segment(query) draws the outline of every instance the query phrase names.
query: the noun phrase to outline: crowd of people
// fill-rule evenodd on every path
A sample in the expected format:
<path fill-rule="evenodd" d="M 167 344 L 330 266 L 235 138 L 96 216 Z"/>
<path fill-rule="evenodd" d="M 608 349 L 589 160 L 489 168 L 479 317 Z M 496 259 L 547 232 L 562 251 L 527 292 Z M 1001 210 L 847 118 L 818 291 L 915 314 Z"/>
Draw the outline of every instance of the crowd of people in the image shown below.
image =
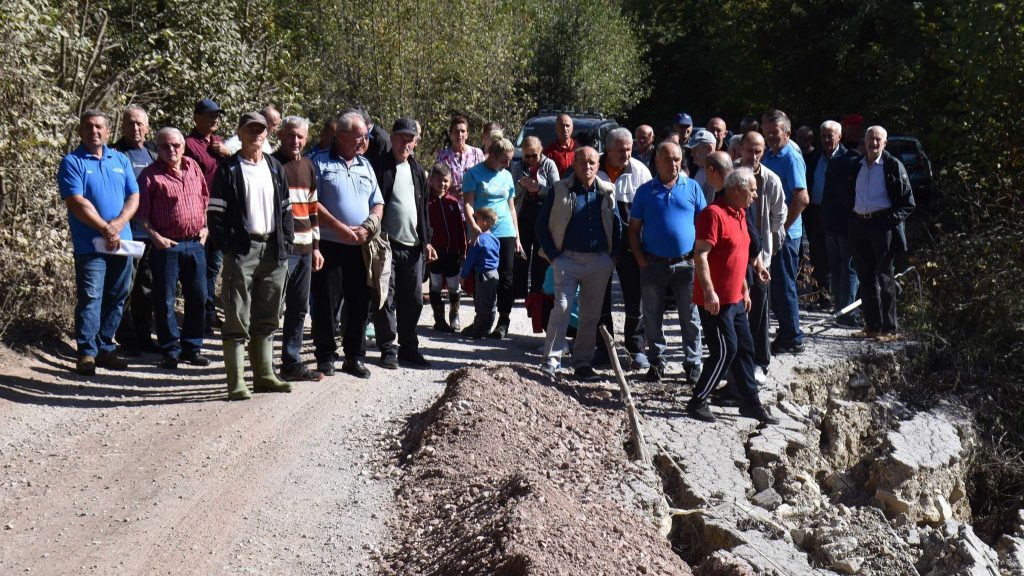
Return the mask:
<path fill-rule="evenodd" d="M 893 257 L 907 246 L 903 224 L 915 205 L 904 165 L 885 151 L 887 132 L 853 115 L 820 124 L 820 143 L 806 125 L 793 134 L 789 116 L 776 109 L 743 121 L 734 136 L 717 116 L 695 131 L 692 116 L 681 112 L 656 140 L 651 125 L 609 131 L 600 155 L 592 134 L 575 134 L 571 115 L 557 116 L 553 143 L 525 137 L 519 161 L 513 143 L 494 122 L 485 125 L 481 149 L 469 144 L 470 120 L 453 115 L 445 147 L 425 166 L 415 156 L 422 129 L 413 118 L 397 118 L 389 134 L 360 109 L 327 120 L 313 143 L 308 119 L 280 114 L 273 106 L 240 115 L 234 135 L 225 141 L 217 133 L 224 111 L 210 98 L 196 102 L 191 132 L 163 126 L 150 142 L 148 116 L 139 106 L 122 110 L 119 141 L 109 148 L 110 119 L 100 111 L 86 111 L 79 120 L 80 146 L 62 160 L 57 183 L 68 210 L 76 273 L 75 332 L 79 374 L 127 367 L 123 357 L 158 352 L 162 369 L 209 365 L 202 341 L 220 331 L 229 399 L 250 398 L 244 372 L 246 355 L 252 370 L 252 392 L 289 392 L 296 381 L 317 381 L 340 371 L 362 379 L 371 377 L 365 362 L 367 339 L 375 339 L 382 369 L 429 368 L 417 338 L 427 277 L 435 331 L 475 338 L 507 339 L 514 302 L 522 297 L 537 331 L 544 330 L 543 370 L 555 375 L 569 362 L 577 380 L 596 380 L 608 354 L 596 337 L 602 324 L 612 333 L 612 275 L 617 273 L 625 318 L 622 340 L 632 371 L 653 383 L 665 378 L 668 352 L 664 323 L 666 310 L 674 305 L 681 326 L 684 376 L 696 389 L 686 411 L 700 420 L 714 421 L 710 403 L 738 406 L 741 414 L 769 423 L 777 421 L 757 398 L 773 355 L 803 353 L 797 281 L 805 235 L 822 301 L 830 301 L 838 322 L 861 328 L 854 337 L 888 341 L 898 337 Z M 315 370 L 300 359 L 307 314 L 310 318 Z M 475 319 L 464 327 L 459 304 L 467 292 L 474 298 Z M 184 311 L 180 327 L 176 312 L 179 284 Z M 773 339 L 769 331 L 769 311 L 779 323 Z M 274 337 L 280 331 L 279 362 L 274 361 Z M 857 296 L 863 312 L 847 310 Z M 217 314 L 217 276 L 223 320 Z"/>

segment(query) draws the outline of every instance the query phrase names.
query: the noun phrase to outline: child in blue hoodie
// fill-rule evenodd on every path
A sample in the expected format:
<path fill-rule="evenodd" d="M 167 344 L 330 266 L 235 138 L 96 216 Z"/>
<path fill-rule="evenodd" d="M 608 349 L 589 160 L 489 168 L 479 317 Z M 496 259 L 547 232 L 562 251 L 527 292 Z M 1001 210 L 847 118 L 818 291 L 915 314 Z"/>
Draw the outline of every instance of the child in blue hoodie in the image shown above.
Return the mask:
<path fill-rule="evenodd" d="M 496 213 L 492 209 L 484 207 L 475 211 L 473 217 L 482 232 L 468 251 L 460 275 L 463 280 L 467 279 L 471 273 L 475 274 L 474 283 L 474 298 L 475 318 L 473 323 L 461 332 L 475 339 L 480 338 L 490 333 L 495 317 L 498 281 L 499 250 L 500 242 L 490 231 L 497 221 Z"/>

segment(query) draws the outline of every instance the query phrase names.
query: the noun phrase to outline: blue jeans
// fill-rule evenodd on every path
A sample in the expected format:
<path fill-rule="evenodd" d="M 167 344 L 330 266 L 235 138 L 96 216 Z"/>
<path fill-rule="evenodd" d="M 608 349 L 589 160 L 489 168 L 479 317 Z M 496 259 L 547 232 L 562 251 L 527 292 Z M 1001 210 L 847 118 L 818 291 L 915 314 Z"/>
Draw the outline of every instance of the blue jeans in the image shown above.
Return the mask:
<path fill-rule="evenodd" d="M 282 345 L 281 364 L 283 368 L 293 368 L 300 364 L 301 347 L 304 333 L 304 323 L 309 307 L 309 299 L 312 268 L 312 254 L 292 254 L 289 259 L 288 266 L 288 275 L 285 288 L 285 305 L 283 325 L 283 330 L 281 335 Z"/>
<path fill-rule="evenodd" d="M 74 255 L 77 301 L 75 311 L 75 333 L 78 352 L 79 356 L 97 356 L 99 352 L 110 353 L 115 351 L 114 337 L 123 312 L 123 306 L 129 291 L 132 271 L 131 258 L 127 257 L 91 253 Z"/>
<path fill-rule="evenodd" d="M 833 296 L 834 308 L 834 314 L 854 301 L 859 287 L 859 281 L 849 246 L 848 237 L 827 235 L 826 242 L 829 262 L 831 291 Z"/>
<path fill-rule="evenodd" d="M 648 259 L 648 266 L 640 271 L 641 277 L 641 295 L 645 335 L 648 348 L 648 359 L 652 365 L 664 366 L 666 361 L 663 357 L 667 348 L 667 343 L 664 331 L 664 314 L 667 288 L 671 285 L 676 304 L 677 314 L 680 324 L 685 352 L 685 364 L 697 366 L 701 365 L 701 327 L 691 299 L 694 279 L 694 269 L 692 263 L 684 262 L 673 265 Z"/>
<path fill-rule="evenodd" d="M 772 311 L 780 325 L 775 340 L 781 344 L 802 344 L 804 335 L 799 324 L 799 309 L 797 293 L 797 276 L 799 265 L 799 259 L 801 238 L 787 238 L 782 243 L 780 250 L 773 258 L 770 271 L 771 275 L 770 298 Z"/>
<path fill-rule="evenodd" d="M 150 256 L 150 265 L 153 276 L 153 306 L 158 342 L 161 353 L 167 357 L 178 358 L 181 354 L 194 355 L 202 349 L 205 326 L 205 304 L 207 299 L 206 268 L 206 249 L 198 240 L 181 240 L 176 245 L 163 250 L 154 248 Z M 183 328 L 180 332 L 175 311 L 177 284 L 180 279 L 184 304 Z"/>

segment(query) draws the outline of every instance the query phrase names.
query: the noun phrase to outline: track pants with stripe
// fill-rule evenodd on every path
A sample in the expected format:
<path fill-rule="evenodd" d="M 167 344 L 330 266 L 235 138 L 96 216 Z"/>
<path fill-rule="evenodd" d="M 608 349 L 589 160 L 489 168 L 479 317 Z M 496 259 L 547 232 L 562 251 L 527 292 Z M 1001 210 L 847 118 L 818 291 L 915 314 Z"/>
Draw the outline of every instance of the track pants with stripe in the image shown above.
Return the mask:
<path fill-rule="evenodd" d="M 742 301 L 736 303 L 722 306 L 718 315 L 712 315 L 704 308 L 700 306 L 700 316 L 706 344 L 710 354 L 703 364 L 703 369 L 697 383 L 694 398 L 702 402 L 706 401 L 727 369 L 732 371 L 737 393 L 741 395 L 742 402 L 752 405 L 759 404 L 758 389 L 754 376 L 754 348 L 747 315 Z"/>

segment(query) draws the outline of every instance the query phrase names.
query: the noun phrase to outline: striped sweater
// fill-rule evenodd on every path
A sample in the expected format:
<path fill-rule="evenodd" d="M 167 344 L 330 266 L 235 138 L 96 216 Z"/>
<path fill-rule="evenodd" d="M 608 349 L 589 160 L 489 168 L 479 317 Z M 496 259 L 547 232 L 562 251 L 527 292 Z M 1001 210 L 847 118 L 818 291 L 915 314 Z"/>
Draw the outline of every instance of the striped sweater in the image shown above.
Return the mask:
<path fill-rule="evenodd" d="M 301 157 L 289 161 L 277 154 L 276 155 L 283 165 L 287 179 L 294 221 L 294 228 L 295 234 L 292 254 L 307 254 L 318 248 L 319 240 L 319 229 L 317 215 L 317 207 L 318 199 L 316 189 L 316 180 L 312 163 L 307 157 Z"/>

